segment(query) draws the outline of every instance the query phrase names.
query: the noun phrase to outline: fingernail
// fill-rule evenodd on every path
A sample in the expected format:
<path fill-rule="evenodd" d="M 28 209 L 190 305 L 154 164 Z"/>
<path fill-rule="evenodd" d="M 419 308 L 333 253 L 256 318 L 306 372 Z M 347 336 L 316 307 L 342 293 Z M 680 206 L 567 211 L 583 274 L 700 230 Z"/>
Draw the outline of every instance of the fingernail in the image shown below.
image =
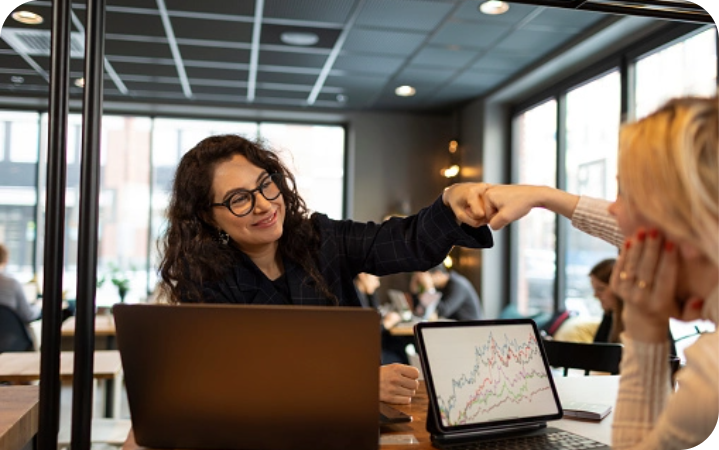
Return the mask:
<path fill-rule="evenodd" d="M 674 243 L 669 241 L 668 240 L 665 244 L 665 251 L 670 252 L 674 249 Z"/>
<path fill-rule="evenodd" d="M 630 240 L 626 240 L 628 241 L 625 241 L 625 249 L 629 250 L 631 246 L 631 242 Z"/>
<path fill-rule="evenodd" d="M 703 308 L 704 304 L 704 301 L 696 301 L 691 303 L 691 308 L 695 310 L 699 310 Z"/>
<path fill-rule="evenodd" d="M 651 229 L 649 233 L 650 238 L 655 239 L 658 237 L 659 233 L 657 229 Z"/>
<path fill-rule="evenodd" d="M 640 230 L 637 235 L 637 236 L 639 242 L 643 242 L 644 241 L 646 237 L 646 233 L 645 230 Z"/>

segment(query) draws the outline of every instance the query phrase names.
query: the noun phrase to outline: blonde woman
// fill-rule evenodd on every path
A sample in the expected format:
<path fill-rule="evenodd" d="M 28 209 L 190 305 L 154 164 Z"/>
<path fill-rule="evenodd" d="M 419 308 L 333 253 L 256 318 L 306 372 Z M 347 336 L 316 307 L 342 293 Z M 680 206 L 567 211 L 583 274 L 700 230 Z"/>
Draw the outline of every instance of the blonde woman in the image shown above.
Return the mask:
<path fill-rule="evenodd" d="M 618 178 L 619 193 L 614 203 L 573 195 L 547 187 L 525 186 L 488 186 L 484 196 L 485 210 L 490 226 L 496 230 L 523 216 L 533 207 L 543 207 L 567 216 L 577 228 L 604 239 L 622 248 L 612 276 L 611 287 L 625 301 L 623 316 L 625 329 L 622 335 L 624 346 L 620 384 L 613 424 L 613 449 L 684 449 L 694 447 L 707 439 L 716 426 L 719 413 L 719 334 L 705 334 L 686 350 L 686 364 L 677 376 L 678 388 L 675 393 L 670 390 L 669 346 L 666 333 L 670 317 L 686 320 L 705 319 L 717 323 L 719 316 L 719 118 L 716 98 L 684 98 L 674 100 L 642 120 L 624 126 L 620 134 Z"/>

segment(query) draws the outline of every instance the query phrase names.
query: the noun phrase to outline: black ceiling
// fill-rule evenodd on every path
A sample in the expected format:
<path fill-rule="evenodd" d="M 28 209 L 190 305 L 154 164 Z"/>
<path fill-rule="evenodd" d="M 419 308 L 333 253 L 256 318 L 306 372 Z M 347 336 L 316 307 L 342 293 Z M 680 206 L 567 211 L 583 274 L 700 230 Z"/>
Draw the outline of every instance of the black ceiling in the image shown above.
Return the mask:
<path fill-rule="evenodd" d="M 372 110 L 438 110 L 452 107 L 484 94 L 610 15 L 604 13 L 512 3 L 506 15 L 490 16 L 478 12 L 478 0 L 107 0 L 105 87 L 105 100 L 210 105 L 290 108 Z M 51 1 L 34 1 L 17 8 L 38 13 L 46 20 L 39 26 L 24 25 L 8 17 L 0 35 L 0 95 L 47 96 L 48 83 Z M 73 4 L 73 23 L 71 79 L 81 78 L 85 3 Z M 320 39 L 310 47 L 289 46 L 281 41 L 280 35 L 287 31 L 311 32 Z M 395 96 L 394 89 L 404 83 L 414 86 L 418 93 L 409 99 Z M 79 98 L 82 89 L 72 86 L 72 95 Z"/>

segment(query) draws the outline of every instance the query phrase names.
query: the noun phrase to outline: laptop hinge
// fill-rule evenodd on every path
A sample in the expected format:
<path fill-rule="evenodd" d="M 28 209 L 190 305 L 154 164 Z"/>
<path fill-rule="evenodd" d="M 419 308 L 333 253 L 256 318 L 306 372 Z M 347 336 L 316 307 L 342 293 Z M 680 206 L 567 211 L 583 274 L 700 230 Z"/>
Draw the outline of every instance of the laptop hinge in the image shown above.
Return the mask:
<path fill-rule="evenodd" d="M 472 441 L 478 437 L 491 436 L 500 437 L 505 434 L 514 434 L 524 432 L 531 432 L 547 427 L 546 422 L 536 422 L 524 424 L 486 428 L 482 430 L 465 431 L 451 432 L 449 433 L 439 430 L 431 405 L 428 408 L 426 427 L 431 436 L 431 441 L 440 444 L 455 444 L 463 442 L 465 440 Z"/>

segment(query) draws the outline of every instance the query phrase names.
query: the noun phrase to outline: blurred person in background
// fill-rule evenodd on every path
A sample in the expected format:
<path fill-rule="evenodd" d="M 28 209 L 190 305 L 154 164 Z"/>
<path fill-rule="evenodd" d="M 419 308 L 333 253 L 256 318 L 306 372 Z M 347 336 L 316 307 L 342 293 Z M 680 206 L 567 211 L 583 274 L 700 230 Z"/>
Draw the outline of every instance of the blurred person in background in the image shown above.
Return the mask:
<path fill-rule="evenodd" d="M 410 291 L 417 299 L 417 306 L 421 308 L 429 308 L 431 302 L 436 301 L 431 295 L 436 293 L 441 295 L 436 306 L 436 314 L 441 318 L 461 321 L 466 320 L 477 320 L 482 319 L 483 315 L 479 296 L 470 281 L 465 277 L 454 271 L 449 271 L 444 265 L 440 264 L 425 272 L 414 272 L 410 282 Z M 425 314 L 420 312 L 419 317 Z"/>
<path fill-rule="evenodd" d="M 22 321 L 29 323 L 40 318 L 41 314 L 41 309 L 39 305 L 35 304 L 30 304 L 27 299 L 22 285 L 15 279 L 5 273 L 6 268 L 9 260 L 9 251 L 5 245 L 0 244 L 0 305 L 3 305 L 15 311 Z"/>

